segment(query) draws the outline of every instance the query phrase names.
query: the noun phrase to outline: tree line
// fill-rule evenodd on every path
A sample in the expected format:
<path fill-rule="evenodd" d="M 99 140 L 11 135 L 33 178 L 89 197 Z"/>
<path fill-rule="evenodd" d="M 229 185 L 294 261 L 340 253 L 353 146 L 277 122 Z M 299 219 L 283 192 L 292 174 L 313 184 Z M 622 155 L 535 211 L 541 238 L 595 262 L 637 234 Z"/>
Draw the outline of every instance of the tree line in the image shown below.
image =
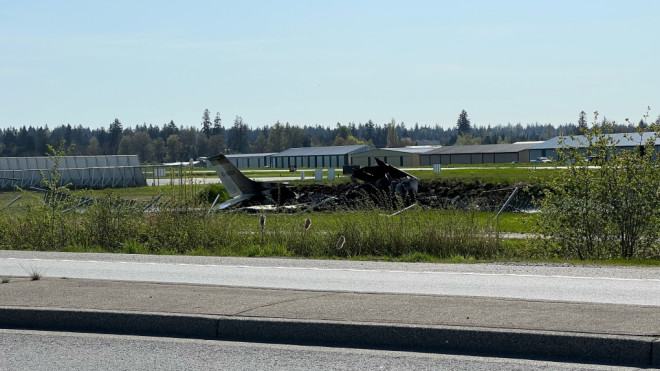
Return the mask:
<path fill-rule="evenodd" d="M 39 127 L 27 126 L 0 129 L 0 156 L 42 156 L 47 153 L 48 145 L 56 147 L 63 141 L 72 146 L 71 155 L 103 155 L 128 154 L 137 155 L 142 163 L 153 163 L 181 161 L 222 152 L 226 154 L 280 152 L 289 148 L 362 144 L 368 144 L 380 148 L 389 148 L 428 144 L 443 145 L 488 144 L 510 143 L 522 141 L 543 141 L 559 135 L 578 133 L 583 125 L 587 125 L 584 112 L 579 113 L 578 124 L 569 123 L 556 127 L 550 124 L 516 124 L 476 126 L 471 123 L 465 110 L 461 112 L 455 125 L 448 128 L 438 125 L 410 125 L 394 120 L 381 124 L 368 120 L 363 123 L 337 123 L 334 127 L 317 125 L 301 127 L 279 122 L 259 127 L 250 127 L 240 116 L 236 116 L 231 126 L 225 127 L 218 112 L 212 120 L 210 112 L 206 108 L 198 125 L 178 125 L 171 121 L 160 126 L 146 123 L 125 128 L 119 119 L 115 119 L 105 128 L 92 129 L 81 126 L 61 125 L 51 129 L 47 125 Z M 617 132 L 634 132 L 637 126 L 629 122 L 624 125 L 612 124 L 605 117 L 602 122 L 613 125 Z"/>

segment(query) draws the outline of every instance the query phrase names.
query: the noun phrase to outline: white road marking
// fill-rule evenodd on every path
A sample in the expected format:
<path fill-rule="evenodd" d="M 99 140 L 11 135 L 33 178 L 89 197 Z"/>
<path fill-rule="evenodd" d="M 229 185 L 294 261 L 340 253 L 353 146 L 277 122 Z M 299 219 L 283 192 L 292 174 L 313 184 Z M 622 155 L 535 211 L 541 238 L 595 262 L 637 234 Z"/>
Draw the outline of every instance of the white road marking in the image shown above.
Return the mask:
<path fill-rule="evenodd" d="M 267 266 L 146 262 L 29 258 L 13 258 L 0 258 L 0 275 L 30 276 L 32 270 L 49 277 L 60 277 L 170 283 L 178 283 L 306 290 L 464 296 L 506 298 L 529 300 L 546 300 L 660 306 L 660 280 L 653 275 L 649 278 L 597 277 L 503 273 L 428 271 L 410 271 L 386 269 L 363 269 L 343 268 Z"/>
<path fill-rule="evenodd" d="M 353 272 L 375 272 L 408 274 L 453 275 L 480 276 L 493 276 L 497 277 L 506 276 L 516 277 L 547 278 L 576 279 L 595 280 L 632 281 L 655 281 L 660 283 L 660 279 L 621 278 L 619 277 L 596 277 L 576 276 L 554 275 L 517 274 L 513 273 L 488 273 L 464 272 L 415 271 L 393 270 L 371 269 L 331 268 L 307 267 L 265 266 L 232 265 L 222 264 L 203 264 L 181 263 L 141 262 L 119 261 L 86 260 L 66 259 L 48 259 L 32 258 L 28 259 L 14 258 L 0 258 L 0 261 L 5 260 L 25 261 L 62 262 L 100 264 L 128 264 L 143 265 L 166 266 L 213 267 L 255 269 L 262 269 L 266 270 L 273 269 L 308 271 L 321 271 L 334 272 L 338 271 Z"/>

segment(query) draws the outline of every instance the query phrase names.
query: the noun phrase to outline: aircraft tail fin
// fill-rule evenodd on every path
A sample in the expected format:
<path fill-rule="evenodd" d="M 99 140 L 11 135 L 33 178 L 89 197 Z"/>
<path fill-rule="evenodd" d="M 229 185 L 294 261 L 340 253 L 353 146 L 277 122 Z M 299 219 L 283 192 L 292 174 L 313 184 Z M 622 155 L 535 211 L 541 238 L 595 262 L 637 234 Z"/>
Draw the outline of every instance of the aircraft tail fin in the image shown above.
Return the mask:
<path fill-rule="evenodd" d="M 222 154 L 219 154 L 208 159 L 211 163 L 226 190 L 231 198 L 245 194 L 252 194 L 257 193 L 263 190 L 263 185 L 248 178 L 238 169 Z"/>

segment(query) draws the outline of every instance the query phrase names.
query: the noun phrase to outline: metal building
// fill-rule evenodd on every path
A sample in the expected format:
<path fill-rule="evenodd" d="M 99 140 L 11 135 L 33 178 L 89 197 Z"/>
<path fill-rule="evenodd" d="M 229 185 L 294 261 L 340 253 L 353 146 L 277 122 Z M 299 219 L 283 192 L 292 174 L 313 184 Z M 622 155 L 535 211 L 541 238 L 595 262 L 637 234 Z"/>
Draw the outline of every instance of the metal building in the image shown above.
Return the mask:
<path fill-rule="evenodd" d="M 313 147 L 291 148 L 279 153 L 275 154 L 270 157 L 270 166 L 274 168 L 340 168 L 346 165 L 352 165 L 351 160 L 351 156 L 357 153 L 369 151 L 375 148 L 368 145 L 348 145 L 346 146 Z"/>
<path fill-rule="evenodd" d="M 243 168 L 264 168 L 270 166 L 270 157 L 276 153 L 256 153 L 254 154 L 245 154 L 225 155 L 226 158 L 235 166 L 240 169 Z"/>
<path fill-rule="evenodd" d="M 422 166 L 426 166 L 436 164 L 441 164 L 445 165 L 452 164 L 475 164 L 498 163 L 529 162 L 530 158 L 530 147 L 543 142 L 518 142 L 510 144 L 474 145 L 467 145 L 449 146 L 427 152 L 420 155 L 420 162 Z"/>
<path fill-rule="evenodd" d="M 530 148 L 530 161 L 539 157 L 546 157 L 557 160 L 558 156 L 558 150 L 563 147 L 574 147 L 582 149 L 588 146 L 588 142 L 585 136 L 574 136 L 573 138 L 566 136 L 557 136 L 546 141 L 535 145 Z M 627 133 L 607 134 L 613 141 L 617 143 L 616 147 L 620 149 L 627 149 L 632 150 L 641 144 L 643 145 L 650 138 L 657 134 L 653 132 L 646 132 L 641 135 L 638 133 Z M 660 153 L 660 139 L 656 139 L 654 146 L 656 153 Z"/>
<path fill-rule="evenodd" d="M 64 156 L 60 158 L 60 163 L 57 170 L 61 177 L 59 185 L 71 184 L 73 188 L 108 188 L 146 186 L 146 180 L 142 172 L 137 155 L 110 155 L 108 156 Z M 55 164 L 54 158 L 44 157 L 0 157 L 0 190 L 14 190 L 16 186 L 26 189 L 33 187 L 43 187 L 42 176 L 47 180 L 51 180 L 51 170 Z"/>
<path fill-rule="evenodd" d="M 438 148 L 428 147 L 405 147 L 403 148 L 385 148 L 375 149 L 371 151 L 358 153 L 352 155 L 352 165 L 367 166 L 372 166 L 377 164 L 374 158 L 378 158 L 388 164 L 398 167 L 420 167 L 420 155 Z"/>

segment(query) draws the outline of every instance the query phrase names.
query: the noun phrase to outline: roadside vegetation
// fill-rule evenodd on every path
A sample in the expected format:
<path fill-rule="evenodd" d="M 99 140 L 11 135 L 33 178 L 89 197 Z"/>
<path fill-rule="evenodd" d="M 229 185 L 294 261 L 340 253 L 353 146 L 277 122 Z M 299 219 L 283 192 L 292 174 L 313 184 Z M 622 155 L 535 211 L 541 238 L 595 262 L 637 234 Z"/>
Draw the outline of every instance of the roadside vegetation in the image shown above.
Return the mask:
<path fill-rule="evenodd" d="M 541 213 L 535 231 L 540 235 L 539 246 L 547 255 L 573 259 L 660 259 L 660 158 L 655 151 L 656 143 L 660 137 L 660 126 L 654 124 L 649 127 L 640 124 L 636 133 L 625 134 L 624 139 L 635 144 L 627 148 L 617 147 L 617 142 L 611 134 L 614 126 L 607 124 L 597 125 L 597 112 L 593 127 L 583 130 L 582 143 L 575 145 L 566 144 L 559 154 L 559 162 L 566 167 L 555 172 L 539 204 Z M 581 139 L 570 136 L 571 144 Z M 649 117 L 647 113 L 641 123 Z"/>
<path fill-rule="evenodd" d="M 57 251 L 86 251 L 136 253 L 247 256 L 283 256 L 360 258 L 366 256 L 410 260 L 451 259 L 493 259 L 506 257 L 507 252 L 497 225 L 513 225 L 511 213 L 501 216 L 498 224 L 493 218 L 495 214 L 473 211 L 425 210 L 414 208 L 398 215 L 388 216 L 393 211 L 376 209 L 351 212 L 325 212 L 265 215 L 263 224 L 259 215 L 239 213 L 208 213 L 208 202 L 201 197 L 197 197 L 199 207 L 190 207 L 190 201 L 167 209 L 146 212 L 124 205 L 116 195 L 110 194 L 76 212 L 73 198 L 64 198 L 49 204 L 35 200 L 21 213 L 4 213 L 0 218 L 0 248 Z M 336 244 L 343 236 L 344 242 L 341 247 Z"/>
<path fill-rule="evenodd" d="M 467 166 L 461 169 L 443 169 L 439 175 L 429 170 L 413 171 L 424 182 L 439 178 L 468 183 L 502 182 L 546 189 L 535 202 L 541 212 L 530 214 L 505 212 L 495 218 L 496 212 L 479 210 L 470 206 L 440 210 L 418 207 L 393 215 L 397 210 L 383 210 L 372 206 L 356 211 L 298 213 L 261 215 L 230 212 L 209 212 L 209 207 L 218 194 L 220 202 L 228 197 L 221 184 L 200 184 L 190 179 L 198 178 L 193 170 L 186 170 L 181 177 L 187 180 L 181 185 L 99 190 L 70 190 L 52 181 L 43 183 L 49 193 L 21 192 L 21 201 L 0 212 L 0 249 L 60 251 L 239 256 L 271 256 L 442 262 L 519 261 L 541 261 L 559 263 L 587 262 L 660 265 L 658 239 L 660 168 L 651 148 L 640 161 L 639 153 L 611 153 L 612 143 L 597 140 L 599 147 L 588 148 L 587 153 L 608 154 L 608 161 L 595 168 L 586 166 L 585 154 L 576 148 L 563 152 L 560 164 L 567 166 L 563 170 L 516 165 Z M 17 196 L 17 192 L 0 194 L 0 208 Z M 67 148 L 50 148 L 52 157 L 62 156 Z M 602 128 L 592 131 L 592 138 L 606 138 Z M 146 212 L 144 206 L 157 199 L 163 201 Z M 524 237 L 511 238 L 510 233 L 528 234 Z M 329 183 L 346 182 L 347 177 L 341 177 Z"/>

